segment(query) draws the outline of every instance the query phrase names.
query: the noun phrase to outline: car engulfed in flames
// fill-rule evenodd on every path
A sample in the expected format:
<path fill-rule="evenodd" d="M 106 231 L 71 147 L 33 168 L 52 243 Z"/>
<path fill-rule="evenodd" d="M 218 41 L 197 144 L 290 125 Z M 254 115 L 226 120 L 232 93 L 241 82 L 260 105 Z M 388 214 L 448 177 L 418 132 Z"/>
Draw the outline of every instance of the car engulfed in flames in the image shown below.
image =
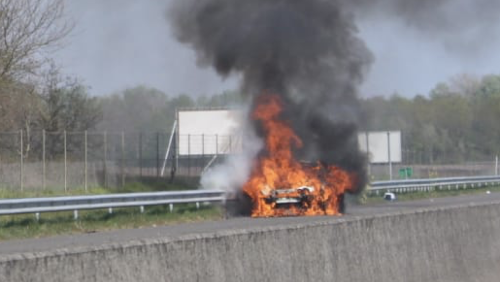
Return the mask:
<path fill-rule="evenodd" d="M 266 203 L 273 205 L 276 207 L 284 206 L 285 208 L 292 205 L 298 206 L 302 208 L 308 208 L 311 204 L 313 199 L 312 192 L 314 192 L 314 188 L 309 186 L 304 186 L 294 189 L 277 189 L 273 190 L 268 194 L 264 195 Z"/>
<path fill-rule="evenodd" d="M 270 94 L 264 94 L 259 99 L 256 107 L 252 115 L 253 119 L 261 123 L 265 139 L 265 148 L 254 164 L 250 177 L 243 187 L 243 192 L 251 198 L 253 205 L 251 215 L 255 217 L 262 217 L 316 215 L 340 215 L 343 211 L 343 199 L 345 193 L 353 189 L 356 176 L 334 165 L 329 165 L 318 161 L 313 165 L 300 162 L 293 157 L 293 149 L 302 147 L 302 141 L 294 132 L 287 122 L 280 119 L 282 108 L 279 96 Z"/>

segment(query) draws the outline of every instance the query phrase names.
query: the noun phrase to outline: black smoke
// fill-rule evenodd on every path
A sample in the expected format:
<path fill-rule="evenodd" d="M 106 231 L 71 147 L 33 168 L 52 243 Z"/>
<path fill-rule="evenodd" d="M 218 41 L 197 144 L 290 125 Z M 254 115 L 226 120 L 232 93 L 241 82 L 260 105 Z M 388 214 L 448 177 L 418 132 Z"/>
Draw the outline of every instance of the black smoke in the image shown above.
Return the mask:
<path fill-rule="evenodd" d="M 222 76 L 233 74 L 242 75 L 242 92 L 256 97 L 265 91 L 279 94 L 285 106 L 283 115 L 303 141 L 304 147 L 295 152 L 298 159 L 311 162 L 320 161 L 325 164 L 333 164 L 358 174 L 358 189 L 366 184 L 366 157 L 358 150 L 357 127 L 362 117 L 358 104 L 357 89 L 372 61 L 372 56 L 362 40 L 357 37 L 357 29 L 351 14 L 345 11 L 339 1 L 311 0 L 252 0 L 246 1 L 224 0 L 183 0 L 175 3 L 168 12 L 175 34 L 180 41 L 189 45 L 196 51 L 199 63 L 204 66 L 211 66 Z"/>

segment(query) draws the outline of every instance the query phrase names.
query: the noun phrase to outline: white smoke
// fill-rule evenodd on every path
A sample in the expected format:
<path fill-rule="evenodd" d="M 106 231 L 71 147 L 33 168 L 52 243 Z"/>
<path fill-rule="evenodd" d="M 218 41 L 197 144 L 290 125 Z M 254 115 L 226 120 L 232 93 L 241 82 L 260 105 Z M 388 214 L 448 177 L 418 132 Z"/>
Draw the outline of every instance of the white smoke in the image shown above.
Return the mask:
<path fill-rule="evenodd" d="M 257 155 L 263 147 L 263 140 L 258 137 L 250 124 L 243 124 L 242 128 L 243 136 L 244 136 L 242 141 L 243 149 L 241 153 L 232 154 L 222 163 L 209 168 L 202 175 L 200 183 L 202 189 L 212 189 L 223 190 L 229 193 L 237 193 L 249 178 L 253 163 Z M 248 116 L 250 106 L 245 111 L 245 116 Z"/>

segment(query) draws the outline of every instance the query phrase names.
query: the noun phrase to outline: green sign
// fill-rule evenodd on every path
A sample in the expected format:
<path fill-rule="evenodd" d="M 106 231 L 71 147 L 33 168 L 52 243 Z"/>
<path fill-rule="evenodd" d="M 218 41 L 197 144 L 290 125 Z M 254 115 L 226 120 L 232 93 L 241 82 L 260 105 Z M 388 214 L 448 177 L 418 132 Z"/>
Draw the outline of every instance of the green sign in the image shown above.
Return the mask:
<path fill-rule="evenodd" d="M 403 179 L 411 178 L 413 174 L 413 169 L 410 167 L 405 167 L 407 168 L 403 168 L 399 169 L 399 176 L 402 180 Z"/>

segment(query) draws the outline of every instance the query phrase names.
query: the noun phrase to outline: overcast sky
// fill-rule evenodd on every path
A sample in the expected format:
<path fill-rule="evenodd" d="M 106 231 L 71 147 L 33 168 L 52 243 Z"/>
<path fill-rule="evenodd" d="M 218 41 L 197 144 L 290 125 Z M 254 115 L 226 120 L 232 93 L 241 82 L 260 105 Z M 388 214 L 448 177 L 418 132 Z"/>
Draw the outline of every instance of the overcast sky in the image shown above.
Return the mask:
<path fill-rule="evenodd" d="M 55 53 L 56 60 L 67 74 L 79 77 L 89 87 L 92 95 L 105 95 L 141 84 L 157 88 L 173 95 L 184 93 L 196 95 L 204 95 L 218 93 L 227 89 L 236 89 L 238 85 L 238 78 L 221 79 L 211 69 L 202 69 L 197 66 L 194 53 L 187 47 L 178 43 L 172 35 L 164 12 L 170 0 L 95 0 L 75 1 L 67 0 L 68 15 L 76 21 L 76 27 L 73 33 L 67 40 L 65 48 Z M 428 36 L 399 22 L 384 20 L 380 18 L 372 18 L 359 21 L 360 34 L 374 54 L 375 61 L 361 90 L 364 96 L 398 93 L 411 97 L 418 93 L 426 94 L 438 83 L 463 72 L 479 75 L 491 73 L 500 74 L 500 39 L 477 31 L 473 37 L 463 36 L 458 44 L 464 48 L 452 48 L 448 42 L 444 42 L 434 36 Z M 481 44 L 471 44 L 472 48 L 467 48 L 468 40 L 477 40 L 478 37 L 483 40 Z M 492 30 L 500 30 L 500 21 L 491 23 Z"/>

